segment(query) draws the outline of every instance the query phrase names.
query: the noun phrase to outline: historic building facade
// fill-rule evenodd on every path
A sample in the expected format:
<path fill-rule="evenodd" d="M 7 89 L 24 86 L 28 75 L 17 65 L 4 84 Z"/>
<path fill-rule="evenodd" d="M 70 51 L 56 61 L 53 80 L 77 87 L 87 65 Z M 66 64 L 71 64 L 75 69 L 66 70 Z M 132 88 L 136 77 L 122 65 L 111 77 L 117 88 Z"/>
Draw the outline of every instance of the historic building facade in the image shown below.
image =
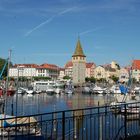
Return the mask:
<path fill-rule="evenodd" d="M 106 71 L 104 67 L 100 65 L 98 66 L 94 69 L 94 77 L 97 79 L 101 79 L 102 78 L 106 79 Z"/>
<path fill-rule="evenodd" d="M 119 77 L 119 82 L 128 82 L 129 78 L 129 70 L 128 69 L 124 67 L 125 68 L 121 68 L 120 70 Z"/>
<path fill-rule="evenodd" d="M 14 66 L 9 69 L 9 77 L 17 78 L 18 77 L 25 77 L 29 79 L 33 78 L 31 77 L 37 76 L 36 69 L 38 66 L 39 65 L 33 64 L 15 64 Z"/>
<path fill-rule="evenodd" d="M 86 63 L 86 74 L 85 72 L 86 77 L 91 78 L 89 77 L 94 77 L 94 70 L 96 66 L 94 63 Z"/>
<path fill-rule="evenodd" d="M 31 64 L 16 64 L 12 67 L 9 70 L 9 77 L 17 78 L 18 77 L 25 77 L 29 79 L 31 79 L 33 77 L 50 77 L 52 79 L 57 79 L 59 74 L 59 67 L 53 64 L 48 64 L 46 63 L 41 65 Z"/>
<path fill-rule="evenodd" d="M 137 82 L 140 82 L 140 60 L 133 60 L 132 65 L 132 77 L 136 79 Z"/>
<path fill-rule="evenodd" d="M 72 61 L 73 65 L 72 70 L 73 74 L 72 75 L 73 84 L 78 85 L 83 85 L 81 84 L 85 83 L 85 79 L 86 63 L 86 56 L 84 55 L 83 50 L 81 46 L 80 40 L 78 38 L 78 40 L 75 51 L 72 57 Z"/>
<path fill-rule="evenodd" d="M 73 75 L 72 69 L 73 71 L 73 65 L 72 61 L 68 61 L 65 65 L 65 75 L 70 77 L 71 79 L 72 77 L 72 73 Z"/>

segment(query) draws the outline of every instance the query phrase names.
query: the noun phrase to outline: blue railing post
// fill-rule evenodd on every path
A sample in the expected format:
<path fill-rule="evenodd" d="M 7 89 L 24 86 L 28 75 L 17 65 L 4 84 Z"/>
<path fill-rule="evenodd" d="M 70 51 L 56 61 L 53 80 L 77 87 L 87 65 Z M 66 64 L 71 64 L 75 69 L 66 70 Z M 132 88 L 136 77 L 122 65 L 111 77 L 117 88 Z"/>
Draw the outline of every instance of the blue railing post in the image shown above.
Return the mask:
<path fill-rule="evenodd" d="M 63 111 L 62 114 L 62 140 L 65 140 L 65 111 Z"/>

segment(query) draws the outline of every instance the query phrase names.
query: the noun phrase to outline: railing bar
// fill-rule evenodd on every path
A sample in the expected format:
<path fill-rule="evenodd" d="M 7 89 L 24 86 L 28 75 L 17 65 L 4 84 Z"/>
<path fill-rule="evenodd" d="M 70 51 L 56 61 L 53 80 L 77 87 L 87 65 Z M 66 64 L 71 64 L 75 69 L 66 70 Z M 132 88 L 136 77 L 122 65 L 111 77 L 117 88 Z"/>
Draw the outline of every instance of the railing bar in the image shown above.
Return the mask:
<path fill-rule="evenodd" d="M 70 140 L 70 128 L 71 124 L 70 126 L 71 123 L 70 122 L 71 120 L 68 121 L 69 127 L 69 131 L 68 129 L 69 134 L 69 136 L 68 134 L 69 140 Z"/>
<path fill-rule="evenodd" d="M 51 126 L 51 140 L 53 136 L 53 124 L 54 120 L 53 117 L 54 111 L 52 114 L 52 119 L 51 123 L 52 121 Z"/>
<path fill-rule="evenodd" d="M 85 133 L 83 134 L 82 135 L 82 139 L 84 138 L 84 134 L 86 134 L 85 135 L 87 139 L 92 138 L 92 136 L 94 132 L 95 133 L 94 138 L 95 137 L 95 139 L 99 139 L 100 136 L 99 131 L 100 129 L 98 129 L 97 128 L 97 121 L 98 123 L 99 121 L 98 126 L 100 128 L 100 122 L 102 126 L 103 126 L 104 122 L 104 118 L 105 120 L 105 126 L 103 127 L 102 128 L 102 133 L 105 138 L 106 138 L 107 133 L 104 134 L 104 130 L 105 132 L 109 131 L 109 136 L 108 138 L 112 139 L 114 137 L 115 133 L 118 129 L 122 127 L 118 135 L 120 135 L 124 137 L 125 138 L 127 137 L 127 133 L 131 134 L 129 135 L 137 134 L 138 132 L 138 125 L 139 121 L 137 120 L 135 120 L 137 116 L 137 114 L 131 114 L 129 116 L 126 108 L 128 104 L 124 104 L 125 110 L 124 114 L 120 114 L 115 117 L 115 115 L 111 112 L 107 111 L 107 107 L 105 105 L 104 109 L 103 107 L 96 108 L 92 113 L 92 110 L 87 110 L 86 108 L 85 114 L 82 115 L 82 118 L 85 117 L 85 128 L 86 126 Z M 9 130 L 13 129 L 15 129 L 15 133 L 14 131 L 15 137 L 17 137 L 19 132 L 17 131 L 19 127 L 18 120 L 18 119 L 22 117 L 14 117 L 15 121 L 15 126 L 13 127 L 9 127 Z M 37 115 L 32 115 L 28 116 L 28 118 L 29 121 L 27 125 L 26 123 L 28 129 L 26 129 L 27 131 L 27 137 L 30 137 L 31 131 L 32 129 L 31 125 L 32 127 L 31 117 Z M 69 122 L 69 129 L 70 131 L 71 125 L 69 119 L 71 119 L 72 117 L 66 117 L 66 115 L 63 116 L 65 117 L 58 118 L 56 125 L 56 131 L 58 131 L 58 121 L 63 119 L 67 120 L 65 119 L 67 118 Z M 73 115 L 73 121 L 73 123 L 76 118 L 75 117 L 77 117 L 78 126 L 76 127 L 80 128 L 81 116 L 77 116 L 77 113 L 76 116 Z M 49 121 L 44 119 L 43 120 L 43 115 L 41 115 L 41 120 L 39 121 L 41 125 L 41 130 L 45 127 L 43 127 L 44 122 Z M 64 127 L 68 126 L 63 124 L 65 124 L 65 120 L 62 124 L 64 125 L 63 130 L 65 132 L 61 134 L 65 135 L 66 128 Z M 1 119 L 1 126 L 3 125 L 2 122 L 2 120 L 6 121 L 14 118 L 8 118 L 4 119 Z M 78 138 L 81 138 L 80 133 L 81 135 L 81 131 L 76 131 L 78 132 L 77 134 Z M 23 136 L 24 134 L 23 127 L 21 127 L 20 132 Z M 9 131 L 7 139 L 10 139 L 11 131 Z M 128 117 L 133 121 L 130 124 L 127 119 Z M 51 119 L 49 119 L 51 123 L 52 122 L 57 121 L 53 118 Z M 134 107 L 132 105 L 134 104 L 130 104 L 130 108 Z M 77 110 L 74 112 L 79 111 L 84 111 L 83 109 L 81 110 Z M 94 131 L 92 134 L 92 130 L 91 128 L 94 126 L 93 132 Z M 58 134 L 57 132 L 55 137 L 58 138 Z M 83 127 L 84 127 L 82 123 L 82 131 L 84 130 Z M 106 122 L 110 122 L 108 126 Z M 111 131 L 113 127 L 115 131 Z M 1 135 L 2 134 L 5 132 L 1 131 Z M 92 116 L 95 119 L 93 120 L 92 121 Z M 138 111 L 138 108 L 136 108 L 136 111 Z M 63 111 L 65 113 L 69 111 Z M 53 134 L 51 134 L 51 137 L 53 137 Z M 69 133 L 69 139 L 71 138 Z M 123 124 L 124 124 L 124 126 L 120 126 Z M 101 123 L 100 120 L 100 116 L 101 118 Z M 54 111 L 53 113 L 50 115 L 53 115 Z M 35 126 L 35 128 L 33 127 L 35 130 L 36 128 Z M 96 138 L 95 136 L 97 135 L 97 137 Z M 135 103 L 136 105 L 138 104 L 136 103 Z M 89 129 L 91 130 L 89 131 L 88 131 Z M 1 139 L 3 139 L 2 136 Z M 22 118 L 24 117 L 23 115 Z M 105 108 L 105 112 L 104 110 Z M 128 116 L 127 118 L 127 114 Z M 6 127 L 5 129 L 7 129 Z M 105 127 L 105 131 L 104 129 Z M 97 117 L 99 118 L 96 118 Z M 74 128 L 74 125 L 73 126 Z M 74 133 L 73 134 L 74 136 Z"/>
<path fill-rule="evenodd" d="M 94 119 L 94 130 L 95 134 L 94 135 L 94 139 L 96 139 L 96 130 L 97 130 L 96 127 L 96 116 Z M 99 131 L 97 131 L 97 132 L 98 132 Z"/>
<path fill-rule="evenodd" d="M 90 110 L 90 139 L 92 139 L 92 118 L 91 113 L 92 115 L 92 110 Z"/>
<path fill-rule="evenodd" d="M 82 140 L 83 140 L 84 135 L 83 137 L 84 134 L 83 131 L 84 127 L 83 129 L 84 125 L 82 121 L 82 131 L 81 129 L 82 133 L 81 131 L 82 135 Z M 82 117 L 83 117 L 83 116 L 82 115 Z"/>

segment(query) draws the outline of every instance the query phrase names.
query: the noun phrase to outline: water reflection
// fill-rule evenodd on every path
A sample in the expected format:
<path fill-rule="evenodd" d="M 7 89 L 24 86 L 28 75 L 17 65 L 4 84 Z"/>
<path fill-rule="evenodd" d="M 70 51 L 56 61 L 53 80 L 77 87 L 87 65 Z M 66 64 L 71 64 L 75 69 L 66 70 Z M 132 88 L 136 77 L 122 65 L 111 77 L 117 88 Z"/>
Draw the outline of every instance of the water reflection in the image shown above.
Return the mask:
<path fill-rule="evenodd" d="M 36 94 L 30 97 L 25 94 L 26 95 L 18 95 L 17 110 L 17 114 L 20 115 L 29 115 L 33 114 L 42 113 L 53 112 L 54 110 L 54 105 L 55 107 L 55 111 L 60 111 L 64 110 L 84 108 L 89 107 L 93 107 L 98 105 L 103 105 L 113 100 L 113 99 L 114 98 L 109 95 L 102 96 L 94 95 L 85 95 L 77 93 L 69 95 L 65 94 L 61 95 L 47 95 L 46 93 L 42 93 L 40 94 Z M 15 95 L 11 97 L 7 97 L 7 114 L 11 115 L 12 114 L 16 115 L 16 97 Z M 80 114 L 82 114 L 81 112 Z"/>

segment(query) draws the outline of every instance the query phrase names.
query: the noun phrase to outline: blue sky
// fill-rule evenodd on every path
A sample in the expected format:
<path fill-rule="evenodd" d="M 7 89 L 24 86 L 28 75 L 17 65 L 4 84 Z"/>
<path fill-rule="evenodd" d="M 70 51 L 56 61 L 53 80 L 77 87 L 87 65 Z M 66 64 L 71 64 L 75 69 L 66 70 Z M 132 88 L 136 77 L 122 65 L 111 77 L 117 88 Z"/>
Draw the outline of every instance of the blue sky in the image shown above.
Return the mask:
<path fill-rule="evenodd" d="M 38 0 L 0 0 L 0 57 L 4 58 L 8 58 L 8 50 L 12 48 L 12 63 L 34 63 L 38 64 L 47 63 L 51 63 L 56 64 L 60 66 L 64 66 L 67 61 L 71 59 L 71 57 L 74 52 L 78 38 L 78 34 L 80 36 L 80 40 L 88 62 L 94 62 L 98 65 L 102 64 L 109 63 L 113 60 L 117 61 L 121 66 L 127 65 L 131 63 L 132 59 L 140 59 L 140 0 Z"/>

